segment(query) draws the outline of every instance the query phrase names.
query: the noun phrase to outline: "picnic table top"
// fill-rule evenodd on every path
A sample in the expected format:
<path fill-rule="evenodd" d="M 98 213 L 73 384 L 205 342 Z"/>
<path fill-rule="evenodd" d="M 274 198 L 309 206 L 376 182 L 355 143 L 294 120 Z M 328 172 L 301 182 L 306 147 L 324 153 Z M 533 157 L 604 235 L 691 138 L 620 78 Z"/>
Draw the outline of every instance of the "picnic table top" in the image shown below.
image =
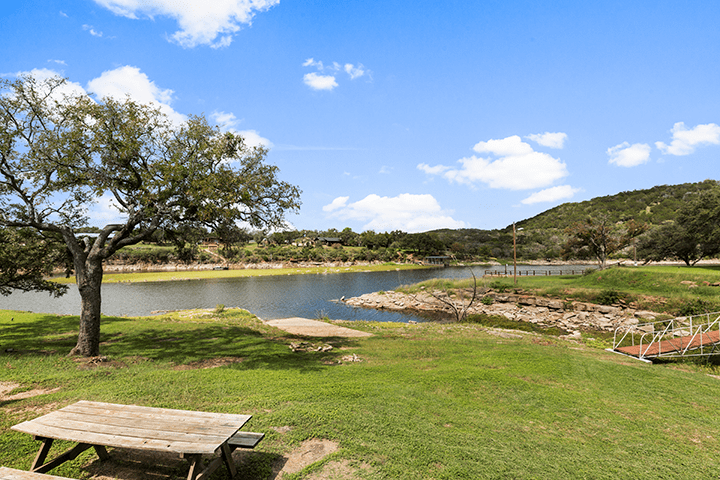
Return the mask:
<path fill-rule="evenodd" d="M 202 412 L 85 401 L 81 401 L 35 419 L 15 425 L 10 429 L 39 437 L 65 440 L 95 445 L 189 454 L 213 454 L 252 417 L 247 415 Z"/>

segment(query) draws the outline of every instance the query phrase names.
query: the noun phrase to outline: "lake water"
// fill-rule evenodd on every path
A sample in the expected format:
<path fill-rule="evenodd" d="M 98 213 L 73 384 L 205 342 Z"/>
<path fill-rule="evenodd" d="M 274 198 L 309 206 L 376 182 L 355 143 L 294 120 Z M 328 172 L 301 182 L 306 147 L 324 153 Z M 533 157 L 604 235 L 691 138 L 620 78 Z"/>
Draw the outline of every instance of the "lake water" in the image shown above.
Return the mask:
<path fill-rule="evenodd" d="M 407 285 L 433 278 L 471 278 L 468 267 L 450 267 L 433 269 L 323 274 L 285 275 L 224 279 L 104 284 L 102 288 L 102 311 L 104 315 L 121 316 L 146 316 L 158 311 L 200 308 L 213 308 L 218 304 L 246 309 L 264 320 L 290 317 L 317 318 L 325 315 L 332 319 L 388 321 L 406 322 L 410 320 L 425 321 L 420 317 L 401 313 L 349 307 L 338 300 L 343 296 L 348 298 L 372 292 L 392 290 L 401 285 Z M 44 293 L 26 293 L 18 292 L 6 297 L 0 296 L 0 309 L 76 315 L 80 314 L 80 297 L 75 285 L 71 285 L 67 294 L 56 299 Z M 519 267 L 519 271 L 530 270 L 567 270 L 568 267 Z M 476 277 L 482 276 L 487 267 L 472 267 Z M 574 266 L 579 272 L 585 267 Z"/>

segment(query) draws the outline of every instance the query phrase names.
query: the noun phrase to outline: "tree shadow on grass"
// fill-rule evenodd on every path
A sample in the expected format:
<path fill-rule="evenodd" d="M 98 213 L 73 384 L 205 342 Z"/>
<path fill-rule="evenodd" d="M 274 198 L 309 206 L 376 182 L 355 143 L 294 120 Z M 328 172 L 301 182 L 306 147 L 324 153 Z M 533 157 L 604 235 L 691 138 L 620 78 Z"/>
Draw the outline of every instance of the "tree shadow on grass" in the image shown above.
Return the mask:
<path fill-rule="evenodd" d="M 123 364 L 147 361 L 170 363 L 176 365 L 194 365 L 201 368 L 214 358 L 238 359 L 226 362 L 236 364 L 235 368 L 246 369 L 260 368 L 281 370 L 290 369 L 301 371 L 318 370 L 338 363 L 341 349 L 357 345 L 357 339 L 340 337 L 311 338 L 281 333 L 263 333 L 250 327 L 229 323 L 193 322 L 176 322 L 158 323 L 140 318 L 102 317 L 100 354 L 105 358 L 98 360 L 87 360 L 86 366 L 101 366 L 108 361 Z M 42 356 L 55 355 L 64 356 L 75 346 L 79 320 L 77 316 L 63 316 L 47 315 L 34 322 L 21 322 L 6 324 L 0 331 L 0 356 Z M 295 352 L 289 348 L 289 344 L 299 339 L 333 345 L 330 351 Z"/>

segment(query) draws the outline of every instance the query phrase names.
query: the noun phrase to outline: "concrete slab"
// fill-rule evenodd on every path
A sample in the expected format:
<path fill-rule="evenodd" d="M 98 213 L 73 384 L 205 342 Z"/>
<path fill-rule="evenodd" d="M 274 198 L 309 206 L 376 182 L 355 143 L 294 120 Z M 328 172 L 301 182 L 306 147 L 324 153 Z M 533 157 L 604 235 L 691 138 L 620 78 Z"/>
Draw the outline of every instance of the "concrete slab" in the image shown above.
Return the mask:
<path fill-rule="evenodd" d="M 265 321 L 265 323 L 293 334 L 300 335 L 318 337 L 367 337 L 372 336 L 372 334 L 320 321 L 301 318 L 299 317 L 292 317 L 294 318 L 278 319 Z"/>

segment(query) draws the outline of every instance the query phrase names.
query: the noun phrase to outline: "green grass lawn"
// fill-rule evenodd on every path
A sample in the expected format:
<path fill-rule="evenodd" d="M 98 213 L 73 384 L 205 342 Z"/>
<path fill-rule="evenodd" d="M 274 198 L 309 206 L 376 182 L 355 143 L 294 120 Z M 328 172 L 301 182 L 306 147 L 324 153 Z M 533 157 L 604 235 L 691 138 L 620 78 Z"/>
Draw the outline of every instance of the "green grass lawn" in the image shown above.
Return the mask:
<path fill-rule="evenodd" d="M 40 444 L 29 436 L 8 430 L 12 425 L 82 399 L 160 407 L 253 414 L 246 429 L 267 433 L 266 439 L 242 463 L 238 479 L 270 479 L 271 464 L 310 438 L 335 440 L 341 449 L 288 479 L 308 478 L 331 461 L 346 461 L 359 468 L 353 478 L 384 479 L 515 479 L 718 478 L 720 417 L 717 413 L 720 384 L 713 367 L 673 364 L 649 365 L 597 349 L 547 336 L 517 332 L 518 337 L 493 335 L 479 325 L 431 323 L 411 325 L 356 322 L 350 326 L 376 334 L 364 339 L 308 339 L 318 345 L 333 344 L 330 352 L 293 352 L 288 346 L 298 338 L 265 325 L 254 317 L 237 309 L 218 313 L 210 311 L 180 312 L 160 317 L 103 319 L 101 352 L 108 360 L 96 364 L 65 356 L 75 343 L 78 317 L 0 311 L 0 381 L 20 384 L 13 393 L 40 388 L 53 392 L 25 399 L 0 400 L 0 464 L 27 470 Z M 77 478 L 89 478 L 88 464 L 97 465 L 98 459 L 91 450 L 50 473 Z M 186 466 L 178 462 L 176 478 L 183 478 Z M 342 361 L 343 357 L 355 353 L 361 362 Z M 290 427 L 285 434 L 272 429 Z M 222 469 L 214 478 L 224 478 Z"/>

